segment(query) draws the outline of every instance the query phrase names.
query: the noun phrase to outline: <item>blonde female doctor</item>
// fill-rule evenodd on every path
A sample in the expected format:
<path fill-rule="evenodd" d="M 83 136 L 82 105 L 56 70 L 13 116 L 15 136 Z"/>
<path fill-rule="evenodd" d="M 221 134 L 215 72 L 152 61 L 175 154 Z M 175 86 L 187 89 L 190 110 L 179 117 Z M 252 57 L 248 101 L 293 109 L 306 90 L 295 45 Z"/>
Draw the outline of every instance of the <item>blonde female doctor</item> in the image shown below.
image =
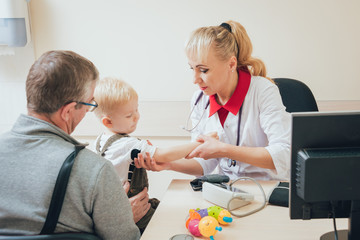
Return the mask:
<path fill-rule="evenodd" d="M 141 157 L 134 163 L 139 167 L 144 167 L 150 170 L 158 171 L 163 170 L 172 170 L 195 175 L 205 175 L 213 172 L 217 166 L 220 174 L 228 175 L 232 180 L 241 177 L 249 177 L 261 180 L 289 180 L 290 150 L 290 114 L 285 111 L 278 88 L 271 79 L 266 78 L 266 69 L 264 63 L 260 60 L 252 57 L 252 44 L 243 26 L 234 21 L 229 21 L 218 26 L 203 27 L 194 31 L 189 40 L 185 49 L 190 67 L 194 73 L 194 84 L 198 85 L 199 89 L 193 96 L 191 103 L 192 109 L 190 116 L 192 123 L 192 127 L 186 129 L 192 133 L 192 140 L 200 141 L 204 143 L 192 151 L 187 158 L 164 164 L 156 163 L 156 158 L 146 162 Z M 218 132 L 219 140 L 203 135 L 210 132 Z"/>

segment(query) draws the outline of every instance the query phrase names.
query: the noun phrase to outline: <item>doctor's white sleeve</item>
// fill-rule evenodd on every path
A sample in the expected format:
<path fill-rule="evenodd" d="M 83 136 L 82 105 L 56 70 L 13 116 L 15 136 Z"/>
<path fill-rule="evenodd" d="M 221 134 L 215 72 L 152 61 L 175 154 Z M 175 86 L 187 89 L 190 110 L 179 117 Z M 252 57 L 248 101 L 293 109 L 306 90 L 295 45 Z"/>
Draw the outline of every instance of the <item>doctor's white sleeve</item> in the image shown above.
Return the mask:
<path fill-rule="evenodd" d="M 205 160 L 201 158 L 193 158 L 202 166 L 203 170 L 203 175 L 205 175 L 212 174 L 215 169 L 218 165 L 219 163 L 218 159 L 214 158 L 213 159 L 209 159 Z"/>
<path fill-rule="evenodd" d="M 285 111 L 279 91 L 277 85 L 272 84 L 265 88 L 262 94 L 259 94 L 260 119 L 260 123 L 262 128 L 267 136 L 269 144 L 265 148 L 270 154 L 274 163 L 276 170 L 278 179 L 288 180 L 290 176 L 290 141 L 291 119 L 291 115 Z"/>

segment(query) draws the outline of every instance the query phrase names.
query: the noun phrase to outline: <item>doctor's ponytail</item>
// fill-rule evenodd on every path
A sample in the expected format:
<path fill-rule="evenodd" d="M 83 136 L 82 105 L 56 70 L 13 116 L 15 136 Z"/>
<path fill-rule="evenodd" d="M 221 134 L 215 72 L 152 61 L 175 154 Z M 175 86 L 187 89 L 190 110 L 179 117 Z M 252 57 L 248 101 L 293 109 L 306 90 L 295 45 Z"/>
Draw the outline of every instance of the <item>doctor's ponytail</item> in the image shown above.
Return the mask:
<path fill-rule="evenodd" d="M 240 23 L 233 21 L 227 21 L 219 26 L 201 27 L 194 31 L 187 42 L 185 49 L 187 55 L 192 57 L 196 56 L 200 60 L 205 60 L 205 59 L 210 48 L 213 44 L 217 56 L 222 60 L 226 60 L 233 56 L 237 57 L 237 69 L 247 71 L 254 76 L 261 76 L 272 80 L 266 76 L 266 66 L 262 60 L 252 57 L 252 52 L 253 48 L 249 37 L 244 27 Z"/>
<path fill-rule="evenodd" d="M 233 21 L 226 22 L 231 26 L 232 34 L 236 41 L 238 49 L 234 56 L 237 56 L 238 65 L 238 69 L 247 69 L 252 75 L 257 76 L 267 77 L 266 67 L 263 61 L 257 58 L 251 56 L 253 49 L 251 41 L 244 27 L 240 23 Z"/>

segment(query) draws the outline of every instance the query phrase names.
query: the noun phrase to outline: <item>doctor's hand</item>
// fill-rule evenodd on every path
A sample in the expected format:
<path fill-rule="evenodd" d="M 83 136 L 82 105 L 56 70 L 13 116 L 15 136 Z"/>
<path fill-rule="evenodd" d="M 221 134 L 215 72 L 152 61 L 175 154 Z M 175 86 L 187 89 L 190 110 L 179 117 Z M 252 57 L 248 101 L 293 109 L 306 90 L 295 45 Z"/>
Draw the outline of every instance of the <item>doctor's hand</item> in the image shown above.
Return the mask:
<path fill-rule="evenodd" d="M 197 141 L 202 143 L 202 144 L 195 148 L 187 157 L 188 158 L 192 158 L 197 157 L 205 159 L 215 158 L 224 157 L 224 153 L 220 150 L 224 149 L 224 147 L 225 143 L 221 142 L 216 138 L 212 136 L 206 135 L 200 135 L 197 139 Z"/>
<path fill-rule="evenodd" d="M 137 223 L 147 212 L 151 206 L 152 205 L 148 202 L 149 200 L 149 198 L 147 188 L 144 188 L 143 191 L 134 196 L 130 198 L 129 199 L 130 204 L 132 209 L 134 222 Z M 126 181 L 123 186 L 124 189 L 127 194 L 130 188 L 130 185 L 128 181 Z"/>
<path fill-rule="evenodd" d="M 157 163 L 154 158 L 153 159 L 147 151 L 145 159 L 142 154 L 143 153 L 139 153 L 137 158 L 134 159 L 135 167 L 140 168 L 144 168 L 147 170 L 156 171 L 169 170 L 170 168 L 170 164 L 168 163 Z"/>
<path fill-rule="evenodd" d="M 206 136 L 213 137 L 214 138 L 218 140 L 219 140 L 219 136 L 218 136 L 217 132 L 211 132 L 204 135 Z M 203 142 L 202 139 L 197 138 L 201 141 L 198 142 Z"/>

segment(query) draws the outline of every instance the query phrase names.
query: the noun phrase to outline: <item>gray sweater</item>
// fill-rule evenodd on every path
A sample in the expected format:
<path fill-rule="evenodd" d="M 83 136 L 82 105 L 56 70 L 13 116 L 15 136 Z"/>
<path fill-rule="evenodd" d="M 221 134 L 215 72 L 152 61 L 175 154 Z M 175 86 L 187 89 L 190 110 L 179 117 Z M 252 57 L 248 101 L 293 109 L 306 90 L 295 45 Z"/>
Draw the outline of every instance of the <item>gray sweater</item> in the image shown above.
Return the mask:
<path fill-rule="evenodd" d="M 76 140 L 57 127 L 49 123 L 30 116 L 21 115 L 13 127 L 11 131 L 0 136 L 0 235 L 5 233 L 28 234 L 38 234 L 41 230 L 45 221 L 53 190 L 59 170 L 67 156 L 74 150 L 74 144 L 80 144 Z M 82 149 L 76 158 L 71 174 L 61 213 L 55 232 L 83 232 L 94 233 L 104 239 L 140 239 L 140 234 L 133 220 L 130 204 L 112 164 L 106 160 L 87 149 Z"/>

